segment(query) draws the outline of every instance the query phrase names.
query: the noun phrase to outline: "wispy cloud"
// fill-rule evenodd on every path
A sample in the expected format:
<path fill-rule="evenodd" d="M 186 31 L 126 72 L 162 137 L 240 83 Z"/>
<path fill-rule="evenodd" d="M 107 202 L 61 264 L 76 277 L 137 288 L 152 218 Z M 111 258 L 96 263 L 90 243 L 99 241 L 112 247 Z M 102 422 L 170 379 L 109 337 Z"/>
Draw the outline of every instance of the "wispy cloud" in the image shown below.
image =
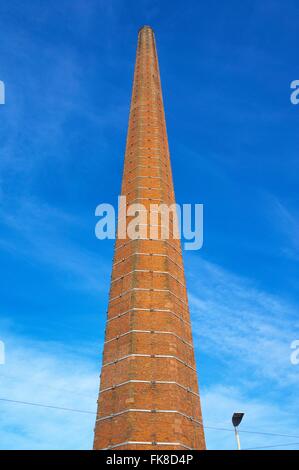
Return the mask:
<path fill-rule="evenodd" d="M 0 449 L 90 449 L 92 445 L 98 387 L 99 364 L 96 358 L 87 357 L 79 345 L 75 353 L 63 344 L 49 342 L 34 342 L 29 338 L 13 335 L 2 328 L 1 335 L 6 345 L 6 365 L 0 366 L 1 398 L 68 408 L 91 412 L 86 414 L 5 402 L 0 401 L 1 416 L 0 431 Z M 230 419 L 234 411 L 245 411 L 245 417 L 241 427 L 241 438 L 243 449 L 292 442 L 297 440 L 281 436 L 271 436 L 253 433 L 271 432 L 280 434 L 297 435 L 297 418 L 292 402 L 283 407 L 264 396 L 257 399 L 234 385 L 216 384 L 202 388 L 202 401 L 206 438 L 209 449 L 235 449 L 234 436 Z"/>
<path fill-rule="evenodd" d="M 279 387 L 289 387 L 297 383 L 299 370 L 290 364 L 290 343 L 299 334 L 298 306 L 290 304 L 279 297 L 260 290 L 253 282 L 234 275 L 220 267 L 200 258 L 195 265 L 193 258 L 190 279 L 190 300 L 194 323 L 194 332 L 200 343 L 200 348 L 206 351 L 213 357 L 225 364 L 228 373 L 234 368 L 234 373 L 238 371 L 239 379 L 246 377 L 250 368 L 253 380 L 264 382 L 270 380 Z"/>
<path fill-rule="evenodd" d="M 260 289 L 253 280 L 244 279 L 198 256 L 190 255 L 187 263 L 189 274 L 190 302 L 196 351 L 199 356 L 198 367 L 203 386 L 202 397 L 205 425 L 231 428 L 231 416 L 234 411 L 246 411 L 245 429 L 299 435 L 297 388 L 299 376 L 299 368 L 290 363 L 290 342 L 299 337 L 298 305 L 292 305 L 279 296 L 271 294 Z M 234 438 L 230 432 L 223 433 L 206 428 L 209 448 L 235 448 Z M 282 439 L 257 436 L 247 434 L 242 437 L 245 447 L 256 447 L 280 443 Z"/>
<path fill-rule="evenodd" d="M 207 444 L 209 449 L 236 449 L 236 445 L 235 438 L 232 426 L 231 417 L 234 412 L 241 411 L 245 413 L 244 419 L 240 427 L 241 443 L 243 449 L 260 447 L 298 442 L 297 446 L 291 445 L 289 449 L 299 448 L 299 436 L 297 414 L 294 413 L 294 406 L 291 404 L 282 408 L 279 403 L 270 401 L 267 396 L 253 397 L 246 393 L 236 386 L 224 386 L 219 384 L 215 386 L 205 387 L 202 391 L 202 401 L 205 429 Z M 269 435 L 266 433 L 273 434 L 284 434 L 295 437 L 289 437 Z"/>
<path fill-rule="evenodd" d="M 98 386 L 98 365 L 96 359 L 87 358 L 79 345 L 75 354 L 62 344 L 47 342 L 35 342 L 23 337 L 17 337 L 8 332 L 1 331 L 1 338 L 6 344 L 6 364 L 0 367 L 0 373 L 1 389 L 0 398 L 39 403 L 47 405 L 64 407 L 95 412 Z M 94 414 L 88 414 L 42 408 L 4 402 L 0 401 L 1 414 L 0 435 L 0 449 L 88 449 L 92 448 L 93 429 L 95 418 Z"/>
<path fill-rule="evenodd" d="M 290 364 L 290 343 L 299 332 L 298 311 L 298 305 L 291 305 L 283 299 L 258 289 L 253 282 L 234 275 L 215 265 L 201 258 L 195 265 L 193 259 L 190 274 L 190 301 L 194 324 L 194 332 L 202 349 L 225 364 L 229 373 L 231 369 L 229 364 L 234 363 L 234 373 L 240 374 L 246 367 L 246 371 L 250 370 L 256 380 L 273 380 L 276 385 L 282 387 L 297 383 L 299 371 Z"/>
<path fill-rule="evenodd" d="M 283 234 L 285 238 L 282 248 L 283 253 L 294 260 L 299 261 L 299 214 L 295 211 L 287 207 L 285 203 L 276 197 L 272 196 L 270 198 L 271 215 L 274 216 L 274 220 L 275 228 Z"/>

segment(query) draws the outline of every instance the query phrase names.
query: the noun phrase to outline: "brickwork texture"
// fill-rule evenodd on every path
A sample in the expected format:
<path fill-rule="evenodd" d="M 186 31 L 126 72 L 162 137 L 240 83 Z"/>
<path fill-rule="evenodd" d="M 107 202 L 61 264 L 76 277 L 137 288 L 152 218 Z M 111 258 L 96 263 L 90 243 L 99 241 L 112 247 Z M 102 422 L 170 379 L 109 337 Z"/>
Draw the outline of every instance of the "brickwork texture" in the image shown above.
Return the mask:
<path fill-rule="evenodd" d="M 117 239 L 115 246 L 102 367 L 94 441 L 94 450 L 108 449 L 123 450 L 133 449 L 168 450 L 205 449 L 205 443 L 185 279 L 180 241 L 171 237 L 167 240 L 150 238 L 149 234 L 141 239 Z M 127 199 L 127 204 L 142 203 L 148 211 L 150 204 L 173 204 L 175 201 L 157 54 L 153 30 L 148 26 L 144 26 L 139 33 L 122 184 L 122 193 Z"/>

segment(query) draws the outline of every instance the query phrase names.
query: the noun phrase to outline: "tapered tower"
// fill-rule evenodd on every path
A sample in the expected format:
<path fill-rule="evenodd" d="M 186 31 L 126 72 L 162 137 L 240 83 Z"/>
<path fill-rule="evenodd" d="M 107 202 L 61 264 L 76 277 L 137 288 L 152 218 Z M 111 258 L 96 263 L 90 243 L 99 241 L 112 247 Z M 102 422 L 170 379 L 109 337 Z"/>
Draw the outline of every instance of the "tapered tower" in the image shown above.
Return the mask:
<path fill-rule="evenodd" d="M 180 241 L 176 239 L 159 239 L 148 236 L 132 239 L 128 237 L 116 240 L 105 339 L 94 443 L 94 449 L 182 450 L 187 449 L 204 449 L 205 445 L 186 287 Z M 122 195 L 127 197 L 127 206 L 134 203 L 143 204 L 147 213 L 151 204 L 171 204 L 175 202 L 157 55 L 153 30 L 145 25 L 139 32 L 122 186 Z M 173 216 L 170 224 L 176 223 Z"/>

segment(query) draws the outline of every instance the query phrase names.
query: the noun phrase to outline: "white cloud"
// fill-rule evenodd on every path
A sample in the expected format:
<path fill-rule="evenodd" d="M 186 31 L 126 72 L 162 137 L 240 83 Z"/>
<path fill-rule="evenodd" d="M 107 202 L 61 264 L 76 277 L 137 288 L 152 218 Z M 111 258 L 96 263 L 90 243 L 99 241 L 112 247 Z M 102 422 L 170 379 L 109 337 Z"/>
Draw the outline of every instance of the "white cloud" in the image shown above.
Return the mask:
<path fill-rule="evenodd" d="M 290 363 L 291 342 L 299 336 L 298 305 L 292 305 L 277 295 L 270 294 L 261 290 L 251 281 L 234 275 L 220 267 L 194 255 L 188 257 L 190 299 L 195 347 L 200 359 L 198 366 L 203 387 L 202 394 L 202 402 L 204 413 L 204 424 L 231 427 L 231 416 L 234 411 L 246 411 L 246 419 L 242 428 L 271 432 L 299 435 L 297 386 L 298 388 L 299 368 Z M 222 432 L 206 428 L 206 432 L 209 448 L 235 448 L 234 437 L 230 432 Z M 244 446 L 248 448 L 276 444 L 282 442 L 296 442 L 296 439 L 283 439 L 243 434 L 242 439 Z M 209 375 L 204 377 L 203 371 Z"/>
<path fill-rule="evenodd" d="M 295 308 L 280 299 L 258 289 L 253 283 L 233 275 L 202 259 L 192 270 L 190 286 L 196 352 L 209 360 L 209 377 L 203 377 L 202 402 L 208 448 L 235 448 L 234 436 L 231 431 L 210 429 L 210 427 L 231 428 L 230 418 L 234 411 L 244 411 L 246 415 L 241 430 L 265 431 L 283 434 L 298 435 L 297 389 L 299 368 L 290 364 L 290 343 L 298 332 L 298 321 Z M 93 356 L 85 345 L 80 345 L 77 350 L 52 342 L 37 342 L 21 337 L 1 333 L 1 340 L 5 340 L 6 352 L 6 365 L 0 366 L 1 396 L 14 400 L 29 401 L 70 408 L 95 411 L 100 365 L 96 358 L 101 345 L 94 345 Z M 94 420 L 93 415 L 54 410 L 0 402 L 1 415 L 0 432 L 0 449 L 87 449 L 92 447 Z M 296 442 L 296 438 L 289 438 L 241 433 L 242 446 L 247 448 Z M 223 376 L 213 376 L 214 365 L 223 370 Z"/>
<path fill-rule="evenodd" d="M 273 214 L 276 227 L 285 237 L 284 242 L 282 246 L 282 250 L 285 255 L 298 262 L 299 256 L 299 241 L 298 237 L 299 229 L 299 219 L 298 214 L 293 211 L 289 208 L 281 201 L 277 198 L 273 196 L 268 196 L 270 202 L 271 210 L 271 214 Z"/>
<path fill-rule="evenodd" d="M 1 339 L 5 341 L 6 349 L 6 366 L 0 366 L 1 398 L 5 397 L 11 399 L 45 404 L 95 412 L 98 388 L 100 365 L 96 355 L 89 357 L 84 345 L 80 345 L 75 352 L 67 346 L 52 342 L 39 342 L 23 337 L 14 336 L 9 333 L 1 333 Z M 271 399 L 270 395 L 260 391 L 254 391 L 245 381 L 231 385 L 215 383 L 209 384 L 205 381 L 206 385 L 202 389 L 201 393 L 206 436 L 208 449 L 232 449 L 236 447 L 230 419 L 233 411 L 244 411 L 246 415 L 240 431 L 248 430 L 296 435 L 298 426 L 295 401 L 283 403 Z M 1 418 L 0 427 L 0 449 L 91 449 L 95 416 L 91 414 L 83 414 L 0 402 Z M 296 438 L 273 436 L 266 436 L 241 432 L 241 440 L 243 448 L 248 448 L 296 442 Z M 238 368 L 232 360 L 227 370 L 228 376 L 232 368 L 234 374 L 238 374 Z M 229 350 L 228 346 L 233 337 L 227 337 L 224 351 Z M 240 357 L 243 365 L 247 359 L 246 355 Z M 99 344 L 94 351 L 101 351 Z M 208 348 L 210 356 L 213 357 L 212 351 Z M 215 361 L 220 360 L 216 354 Z M 226 429 L 217 430 L 213 427 Z"/>
<path fill-rule="evenodd" d="M 244 371 L 244 377 L 248 372 L 253 373 L 256 380 L 272 380 L 276 386 L 285 386 L 289 387 L 298 383 L 299 370 L 292 366 L 290 359 L 290 344 L 299 335 L 298 306 L 290 304 L 277 296 L 261 291 L 250 281 L 238 277 L 211 263 L 200 258 L 196 265 L 191 260 L 190 291 L 189 299 L 193 318 L 193 331 L 200 344 L 199 349 L 206 351 L 209 355 L 226 364 L 229 372 L 233 363 L 235 370 Z"/>
<path fill-rule="evenodd" d="M 86 357 L 78 347 L 77 353 L 71 352 L 61 344 L 51 343 L 39 343 L 23 338 L 1 333 L 6 346 L 6 364 L 0 367 L 0 378 L 1 386 L 0 398 L 40 403 L 95 412 L 99 378 L 99 362 Z M 0 432 L 0 449 L 32 449 L 36 450 L 49 449 L 92 449 L 93 431 L 95 419 L 94 415 L 34 407 L 18 404 L 0 402 L 1 415 Z"/>

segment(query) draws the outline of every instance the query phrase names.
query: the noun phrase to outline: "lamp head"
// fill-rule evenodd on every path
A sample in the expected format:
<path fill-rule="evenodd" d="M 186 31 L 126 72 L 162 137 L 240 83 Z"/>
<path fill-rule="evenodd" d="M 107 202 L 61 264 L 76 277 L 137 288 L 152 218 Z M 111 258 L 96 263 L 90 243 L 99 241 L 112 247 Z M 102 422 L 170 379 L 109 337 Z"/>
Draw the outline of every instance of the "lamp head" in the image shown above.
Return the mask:
<path fill-rule="evenodd" d="M 238 427 L 240 424 L 243 418 L 244 414 L 245 413 L 239 412 L 237 412 L 233 414 L 232 418 L 232 422 L 234 427 Z"/>

